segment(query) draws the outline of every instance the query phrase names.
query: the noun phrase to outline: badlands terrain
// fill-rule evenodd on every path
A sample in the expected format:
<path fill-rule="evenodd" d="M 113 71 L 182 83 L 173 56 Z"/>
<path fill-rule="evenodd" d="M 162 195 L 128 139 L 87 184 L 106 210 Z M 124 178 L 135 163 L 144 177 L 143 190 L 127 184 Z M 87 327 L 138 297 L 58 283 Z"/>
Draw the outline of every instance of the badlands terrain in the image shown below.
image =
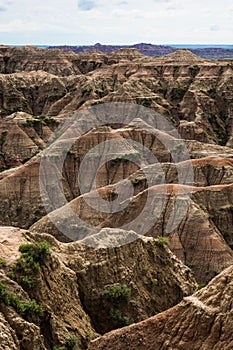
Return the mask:
<path fill-rule="evenodd" d="M 57 49 L 46 50 L 33 47 L 13 48 L 0 45 L 0 289 L 0 350 L 67 350 L 71 349 L 142 350 L 233 349 L 233 317 L 232 313 L 233 257 L 233 62 L 229 60 L 208 60 L 197 56 L 187 50 L 179 50 L 161 57 L 146 57 L 136 49 L 122 49 L 109 53 L 95 51 L 78 54 Z M 79 174 L 86 159 L 85 180 L 80 184 Z M 97 197 L 107 204 L 107 211 L 97 203 Z M 103 163 L 103 155 L 110 149 L 111 156 Z M 120 210 L 113 210 L 118 198 Z M 151 155 L 147 160 L 145 150 Z"/>

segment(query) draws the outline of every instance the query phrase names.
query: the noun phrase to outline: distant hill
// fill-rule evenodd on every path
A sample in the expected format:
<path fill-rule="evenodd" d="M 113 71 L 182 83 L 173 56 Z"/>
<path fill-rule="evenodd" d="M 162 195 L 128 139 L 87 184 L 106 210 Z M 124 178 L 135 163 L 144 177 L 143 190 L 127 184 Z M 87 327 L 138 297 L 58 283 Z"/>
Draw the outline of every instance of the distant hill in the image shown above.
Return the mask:
<path fill-rule="evenodd" d="M 58 48 L 64 50 L 68 51 L 72 51 L 76 53 L 84 53 L 97 50 L 104 53 L 109 53 L 117 50 L 123 48 L 134 48 L 138 50 L 143 54 L 149 56 L 162 56 L 173 52 L 177 50 L 177 48 L 172 46 L 162 45 L 157 45 L 145 43 L 141 43 L 133 45 L 103 45 L 99 43 L 94 44 L 96 45 L 84 46 L 70 46 L 66 45 L 60 46 L 49 46 L 48 49 Z M 199 47 L 201 48 L 188 49 L 198 56 L 210 59 L 226 59 L 233 58 L 233 49 L 229 49 L 221 47 Z"/>

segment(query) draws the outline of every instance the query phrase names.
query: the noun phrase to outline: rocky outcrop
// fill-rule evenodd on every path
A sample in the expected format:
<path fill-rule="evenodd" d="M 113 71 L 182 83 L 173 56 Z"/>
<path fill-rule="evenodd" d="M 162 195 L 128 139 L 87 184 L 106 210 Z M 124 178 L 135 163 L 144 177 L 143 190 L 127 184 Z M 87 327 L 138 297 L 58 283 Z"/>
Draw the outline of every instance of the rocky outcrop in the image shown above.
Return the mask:
<path fill-rule="evenodd" d="M 132 343 L 135 350 L 150 350 L 159 349 L 163 350 L 174 349 L 181 350 L 192 349 L 196 350 L 201 349 L 211 350 L 224 349 L 231 349 L 233 345 L 232 314 L 232 308 L 231 297 L 233 285 L 233 268 L 229 267 L 227 270 L 210 282 L 208 286 L 190 297 L 185 298 L 181 303 L 173 308 L 142 322 L 110 333 L 92 342 L 88 350 L 105 350 L 103 349 L 125 350 L 132 349 Z"/>

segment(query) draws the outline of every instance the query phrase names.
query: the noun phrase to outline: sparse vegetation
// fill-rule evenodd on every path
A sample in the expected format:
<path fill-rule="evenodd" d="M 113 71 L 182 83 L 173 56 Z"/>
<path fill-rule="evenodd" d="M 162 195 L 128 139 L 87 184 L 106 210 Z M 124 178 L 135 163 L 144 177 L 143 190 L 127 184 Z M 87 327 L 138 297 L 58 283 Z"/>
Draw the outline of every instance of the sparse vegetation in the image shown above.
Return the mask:
<path fill-rule="evenodd" d="M 84 88 L 81 90 L 82 96 L 86 95 L 90 95 L 92 91 L 92 88 Z"/>
<path fill-rule="evenodd" d="M 134 185 L 134 186 L 138 184 L 143 182 L 145 179 L 143 178 L 136 178 L 131 180 L 132 185 Z"/>
<path fill-rule="evenodd" d="M 197 289 L 199 290 L 203 288 L 207 285 L 206 283 L 202 283 L 200 284 L 199 284 Z"/>
<path fill-rule="evenodd" d="M 7 263 L 5 259 L 1 257 L 0 258 L 0 268 L 1 268 L 5 267 Z"/>
<path fill-rule="evenodd" d="M 194 78 L 199 72 L 200 71 L 200 67 L 198 65 L 194 65 L 194 66 L 189 67 L 189 71 L 190 75 Z"/>
<path fill-rule="evenodd" d="M 184 87 L 176 86 L 172 88 L 170 92 L 170 97 L 172 101 L 179 100 L 177 101 L 181 101 L 183 98 L 187 90 L 187 87 Z"/>
<path fill-rule="evenodd" d="M 52 94 L 48 96 L 48 101 L 50 102 L 54 102 L 62 98 L 63 96 L 64 98 L 64 94 L 62 95 L 54 94 Z"/>
<path fill-rule="evenodd" d="M 93 335 L 91 332 L 87 332 L 86 335 L 86 337 L 85 337 L 87 341 L 90 341 L 92 339 Z"/>
<path fill-rule="evenodd" d="M 157 239 L 157 243 L 159 246 L 163 246 L 168 244 L 168 237 L 160 236 L 158 236 Z"/>
<path fill-rule="evenodd" d="M 153 278 L 152 281 L 153 285 L 157 286 L 158 284 L 158 279 L 157 278 Z"/>
<path fill-rule="evenodd" d="M 113 285 L 106 288 L 103 294 L 105 298 L 106 298 L 116 303 L 118 303 L 121 301 L 128 301 L 132 290 L 125 285 Z"/>
<path fill-rule="evenodd" d="M 46 241 L 36 243 L 34 244 L 28 243 L 20 245 L 19 250 L 21 254 L 16 264 L 12 265 L 12 270 L 8 274 L 9 278 L 15 280 L 24 288 L 28 291 L 34 288 L 37 276 L 38 270 L 39 272 L 41 266 L 44 262 L 47 257 L 51 254 L 50 247 L 49 243 Z"/>
<path fill-rule="evenodd" d="M 141 102 L 142 106 L 146 107 L 150 107 L 152 102 L 152 98 L 143 98 Z"/>
<path fill-rule="evenodd" d="M 76 337 L 72 335 L 72 336 L 69 337 L 66 342 L 66 346 L 68 350 L 73 350 L 75 347 L 77 343 L 77 339 Z"/>
<path fill-rule="evenodd" d="M 42 316 L 43 314 L 43 310 L 42 308 L 34 299 L 30 301 L 25 301 L 21 299 L 13 292 L 8 289 L 7 285 L 0 283 L 0 299 L 5 305 L 13 307 L 19 314 L 23 316 L 32 315 Z"/>
<path fill-rule="evenodd" d="M 54 118 L 41 115 L 40 115 L 29 118 L 31 119 L 27 118 L 26 121 L 22 124 L 25 126 L 31 127 L 35 127 L 41 125 L 48 125 L 46 126 L 56 125 L 57 123 L 57 122 Z"/>
<path fill-rule="evenodd" d="M 165 87 L 159 87 L 158 90 L 158 92 L 162 94 L 164 98 L 166 96 L 168 89 Z"/>
<path fill-rule="evenodd" d="M 123 327 L 129 325 L 130 322 L 128 317 L 124 315 L 123 316 L 120 310 L 111 310 L 110 314 L 110 318 L 117 324 L 117 327 Z"/>

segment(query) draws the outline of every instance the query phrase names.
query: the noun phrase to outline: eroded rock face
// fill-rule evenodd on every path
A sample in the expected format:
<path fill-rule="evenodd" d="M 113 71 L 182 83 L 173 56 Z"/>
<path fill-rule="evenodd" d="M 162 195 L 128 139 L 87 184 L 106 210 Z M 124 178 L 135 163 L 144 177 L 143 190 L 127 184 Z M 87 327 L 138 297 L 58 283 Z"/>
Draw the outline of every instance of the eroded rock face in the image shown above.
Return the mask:
<path fill-rule="evenodd" d="M 161 245 L 152 238 L 140 238 L 128 245 L 124 245 L 117 248 L 91 248 L 83 244 L 76 243 L 64 244 L 58 242 L 51 236 L 44 234 L 33 234 L 16 228 L 2 227 L 0 231 L 0 257 L 6 259 L 6 266 L 2 266 L 0 270 L 0 283 L 4 285 L 20 299 L 26 301 L 34 299 L 43 307 L 43 316 L 35 317 L 33 313 L 23 317 L 16 311 L 15 307 L 11 307 L 4 302 L 0 293 L 0 312 L 1 326 L 0 339 L 4 350 L 9 346 L 13 349 L 38 349 L 49 350 L 57 345 L 65 345 L 70 336 L 76 336 L 79 349 L 86 349 L 88 341 L 97 335 L 96 331 L 102 333 L 121 326 L 125 323 L 130 323 L 142 320 L 158 312 L 173 306 L 185 296 L 192 294 L 195 290 L 197 285 L 189 269 L 176 258 L 166 246 Z M 22 283 L 22 277 L 28 277 L 26 270 L 20 280 L 12 276 L 12 265 L 18 261 L 20 255 L 18 249 L 20 244 L 29 242 L 33 243 L 47 239 L 51 245 L 52 254 L 46 258 L 39 271 L 35 272 L 36 286 L 30 287 Z M 106 293 L 109 288 L 114 291 L 117 286 L 123 286 L 129 291 L 125 294 L 121 294 L 122 299 Z M 115 232 L 110 233 L 118 240 L 119 233 Z"/>
<path fill-rule="evenodd" d="M 92 342 L 89 348 L 90 350 L 95 349 L 101 350 L 106 349 L 123 350 L 132 349 L 132 343 L 135 350 L 139 350 L 148 349 L 148 350 L 161 349 L 165 350 L 172 349 L 182 350 L 191 349 L 197 350 L 200 349 L 215 350 L 224 348 L 229 350 L 233 347 L 232 312 L 232 308 L 231 297 L 233 285 L 233 268 L 229 267 L 220 275 L 210 282 L 208 286 L 190 297 L 185 298 L 179 305 L 145 321 L 110 333 Z"/>

